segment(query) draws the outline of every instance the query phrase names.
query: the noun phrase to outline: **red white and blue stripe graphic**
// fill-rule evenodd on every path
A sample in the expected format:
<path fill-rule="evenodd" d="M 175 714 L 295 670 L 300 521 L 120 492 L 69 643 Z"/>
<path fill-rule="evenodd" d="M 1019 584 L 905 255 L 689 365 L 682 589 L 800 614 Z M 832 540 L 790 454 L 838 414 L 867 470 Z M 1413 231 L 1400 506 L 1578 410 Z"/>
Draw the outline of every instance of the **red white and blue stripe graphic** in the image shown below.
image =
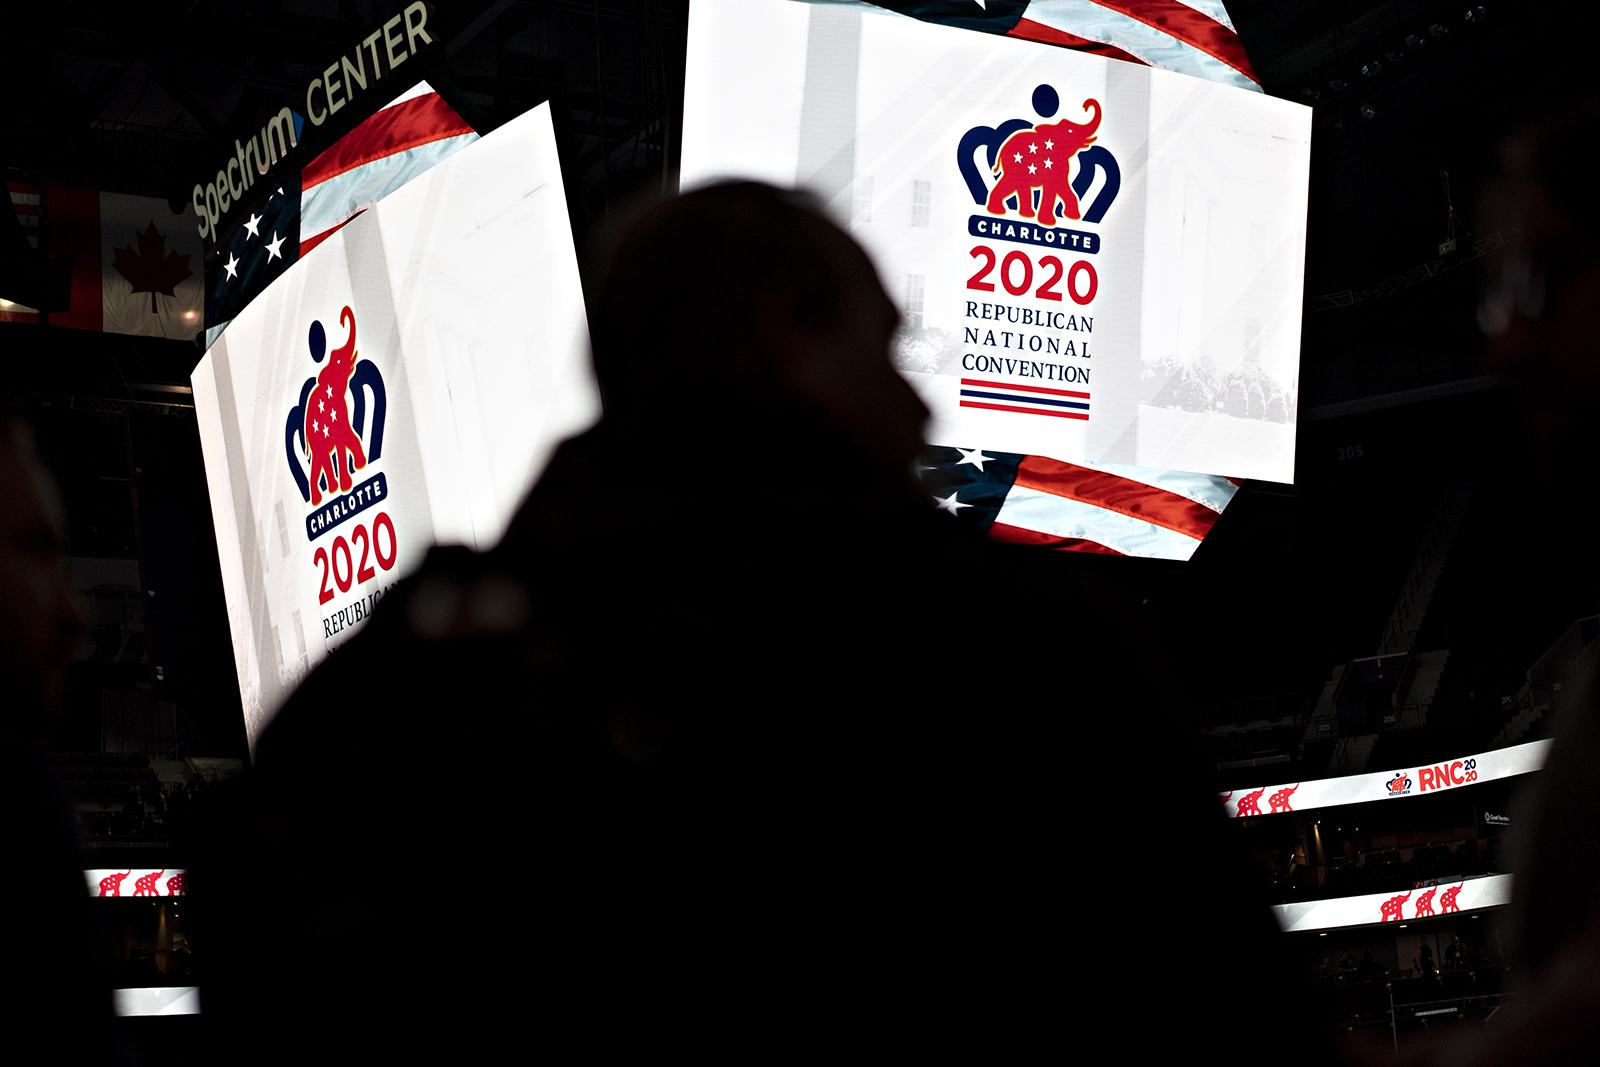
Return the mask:
<path fill-rule="evenodd" d="M 977 522 L 989 539 L 1061 550 L 1188 561 L 1238 490 L 1236 483 L 1225 477 L 1123 465 L 1070 463 L 1041 456 L 1004 453 L 980 449 L 928 447 L 919 461 L 919 476 L 936 506 L 964 522 Z"/>
<path fill-rule="evenodd" d="M 889 11 L 929 22 L 1020 38 L 1159 68 L 1256 91 L 1261 87 L 1222 0 L 1032 0 L 1024 5 L 991 3 L 986 0 L 807 0 L 870 10 Z"/>
<path fill-rule="evenodd" d="M 1008 35 L 1135 62 L 1257 91 L 1261 88 L 1222 0 L 1033 0 Z"/>
<path fill-rule="evenodd" d="M 961 378 L 959 406 L 999 411 L 1081 420 L 1089 420 L 1090 394 L 1084 391 L 1007 383 L 984 379 Z"/>
<path fill-rule="evenodd" d="M 380 110 L 313 160 L 302 172 L 301 228 L 300 255 L 304 255 L 356 216 L 425 171 L 478 139 L 478 134 L 424 81 Z"/>

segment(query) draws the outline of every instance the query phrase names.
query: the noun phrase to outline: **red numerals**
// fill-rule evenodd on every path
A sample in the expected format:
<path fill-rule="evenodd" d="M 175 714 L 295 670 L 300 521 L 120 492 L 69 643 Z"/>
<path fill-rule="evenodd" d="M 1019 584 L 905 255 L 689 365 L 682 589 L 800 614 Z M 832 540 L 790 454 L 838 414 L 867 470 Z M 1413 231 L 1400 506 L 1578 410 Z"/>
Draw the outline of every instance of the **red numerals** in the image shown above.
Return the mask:
<path fill-rule="evenodd" d="M 353 586 L 373 580 L 378 572 L 369 563 L 369 555 L 383 571 L 390 570 L 395 564 L 398 551 L 393 523 L 386 512 L 381 512 L 372 520 L 371 531 L 363 524 L 357 524 L 351 532 L 349 542 L 342 536 L 335 536 L 330 550 L 321 546 L 314 552 L 313 563 L 321 568 L 321 581 L 319 589 L 319 603 L 325 604 L 334 599 L 335 593 L 329 586 L 330 576 L 340 593 L 348 592 Z M 353 555 L 351 545 L 352 541 L 360 549 L 359 562 Z"/>
<path fill-rule="evenodd" d="M 329 568 L 329 559 L 327 549 L 319 547 L 314 556 L 314 564 L 320 564 L 322 568 L 322 579 L 319 594 L 319 603 L 325 604 L 333 599 L 334 595 L 333 591 L 328 588 Z"/>
<path fill-rule="evenodd" d="M 1092 265 L 1085 260 L 1074 263 L 1068 274 L 1067 283 L 1068 292 L 1074 302 L 1080 305 L 1085 305 L 1091 302 L 1097 293 L 1098 283 L 1097 275 Z M 1084 293 L 1080 296 L 1078 279 L 1083 275 L 1088 276 Z"/>
<path fill-rule="evenodd" d="M 1040 266 L 1053 269 L 1053 273 L 1039 288 L 1035 295 L 1040 298 L 1059 302 L 1062 300 L 1062 295 L 1055 288 L 1061 279 L 1064 271 L 1063 263 L 1058 257 L 1052 255 L 1043 257 L 1040 261 Z"/>
<path fill-rule="evenodd" d="M 1004 258 L 1001 270 L 1001 279 L 1007 292 L 1014 296 L 1025 295 L 1031 287 L 1033 276 L 1032 262 L 1027 255 L 1020 251 L 1013 251 Z M 1013 285 L 1014 266 L 1021 266 L 1021 280 Z"/>
<path fill-rule="evenodd" d="M 361 548 L 361 555 L 356 574 L 357 581 L 365 582 L 375 577 L 375 572 L 368 562 L 370 546 L 370 540 L 365 527 L 358 525 L 353 532 L 351 538 L 352 542 L 359 544 Z"/>
<path fill-rule="evenodd" d="M 970 256 L 984 259 L 984 264 L 967 282 L 968 289 L 986 292 L 995 292 L 995 284 L 986 280 L 999 264 L 999 278 L 1006 291 L 1013 296 L 1024 296 L 1032 289 L 1034 280 L 1034 263 L 1028 253 L 1020 250 L 1011 251 L 1000 261 L 992 248 L 980 245 L 970 249 Z M 1098 288 L 1098 277 L 1093 265 L 1085 260 L 1076 261 L 1069 270 L 1056 255 L 1045 255 L 1038 261 L 1041 271 L 1048 270 L 1050 275 L 1032 292 L 1035 298 L 1060 302 L 1064 297 L 1057 287 L 1065 275 L 1067 295 L 1077 305 L 1086 305 L 1094 301 Z"/>
<path fill-rule="evenodd" d="M 334 579 L 339 588 L 340 592 L 348 592 L 352 584 L 353 576 L 353 567 L 349 545 L 342 536 L 335 538 L 332 547 L 332 566 Z M 340 559 L 341 553 L 344 560 L 343 572 L 341 576 Z"/>
<path fill-rule="evenodd" d="M 993 250 L 985 246 L 979 245 L 970 250 L 970 255 L 974 257 L 984 257 L 985 265 L 967 281 L 967 288 L 975 290 L 989 292 L 993 292 L 995 288 L 994 283 L 983 281 L 993 270 L 996 263 L 996 257 Z"/>

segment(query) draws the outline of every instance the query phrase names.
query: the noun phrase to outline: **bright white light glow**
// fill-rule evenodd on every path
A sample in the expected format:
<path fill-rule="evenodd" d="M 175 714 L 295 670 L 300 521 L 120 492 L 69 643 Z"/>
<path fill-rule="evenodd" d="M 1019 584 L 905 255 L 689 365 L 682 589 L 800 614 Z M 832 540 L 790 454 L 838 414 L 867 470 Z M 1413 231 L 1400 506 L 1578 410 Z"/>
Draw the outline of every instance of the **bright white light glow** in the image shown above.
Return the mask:
<path fill-rule="evenodd" d="M 139 1016 L 200 1014 L 200 1002 L 198 986 L 164 986 L 117 989 L 113 991 L 115 1013 L 121 1017 Z"/>

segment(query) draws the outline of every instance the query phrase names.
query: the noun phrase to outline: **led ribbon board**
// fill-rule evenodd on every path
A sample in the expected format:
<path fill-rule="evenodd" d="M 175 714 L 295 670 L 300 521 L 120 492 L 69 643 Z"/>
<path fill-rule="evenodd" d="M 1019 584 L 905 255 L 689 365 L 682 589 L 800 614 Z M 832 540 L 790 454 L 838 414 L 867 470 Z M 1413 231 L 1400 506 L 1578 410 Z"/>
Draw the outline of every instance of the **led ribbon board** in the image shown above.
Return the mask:
<path fill-rule="evenodd" d="M 589 361 L 584 306 L 548 105 L 541 105 L 435 166 L 329 237 L 238 314 L 192 376 L 246 725 L 252 743 L 300 678 L 361 626 L 380 598 L 438 542 L 487 548 L 498 542 L 523 495 L 558 443 L 593 422 L 600 410 Z"/>
<path fill-rule="evenodd" d="M 681 179 L 685 187 L 731 176 L 809 188 L 873 255 L 887 290 L 900 302 L 907 326 L 896 361 L 934 414 L 927 437 L 935 444 L 1046 456 L 1073 463 L 1117 464 L 1292 482 L 1311 110 L 1241 88 L 1036 43 L 929 24 L 859 8 L 765 0 L 693 0 L 689 28 Z"/>
<path fill-rule="evenodd" d="M 1404 893 L 1382 893 L 1285 904 L 1273 906 L 1274 916 L 1283 932 L 1301 932 L 1389 922 L 1412 921 L 1508 904 L 1511 900 L 1513 875 L 1489 875 L 1425 883 Z"/>
<path fill-rule="evenodd" d="M 90 869 L 83 872 L 90 894 L 96 897 L 176 897 L 185 895 L 186 869 Z"/>
<path fill-rule="evenodd" d="M 1543 768 L 1552 742 L 1548 739 L 1398 770 L 1236 790 L 1219 795 L 1229 817 L 1246 817 L 1431 794 L 1468 785 L 1530 773 Z"/>

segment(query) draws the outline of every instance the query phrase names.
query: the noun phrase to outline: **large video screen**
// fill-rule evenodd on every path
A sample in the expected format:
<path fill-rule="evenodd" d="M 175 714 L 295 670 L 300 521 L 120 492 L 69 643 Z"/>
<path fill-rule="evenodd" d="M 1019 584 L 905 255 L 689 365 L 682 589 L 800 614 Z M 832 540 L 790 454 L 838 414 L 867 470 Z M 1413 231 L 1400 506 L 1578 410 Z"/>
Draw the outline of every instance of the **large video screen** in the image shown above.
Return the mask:
<path fill-rule="evenodd" d="M 1292 482 L 1310 141 L 1310 109 L 1231 85 L 1048 45 L 930 24 L 861 7 L 774 0 L 694 0 L 690 13 L 681 174 L 684 187 L 742 176 L 810 189 L 874 256 L 887 291 L 900 303 L 907 328 L 898 348 L 899 367 L 933 412 L 929 442 L 1101 466 L 1120 465 Z"/>
<path fill-rule="evenodd" d="M 437 542 L 487 548 L 499 540 L 522 497 L 558 443 L 594 421 L 600 408 L 589 362 L 584 304 L 548 105 L 542 105 L 436 165 L 327 238 L 240 312 L 198 365 L 193 384 L 247 729 L 252 742 L 303 675 L 352 635 L 382 597 Z"/>

